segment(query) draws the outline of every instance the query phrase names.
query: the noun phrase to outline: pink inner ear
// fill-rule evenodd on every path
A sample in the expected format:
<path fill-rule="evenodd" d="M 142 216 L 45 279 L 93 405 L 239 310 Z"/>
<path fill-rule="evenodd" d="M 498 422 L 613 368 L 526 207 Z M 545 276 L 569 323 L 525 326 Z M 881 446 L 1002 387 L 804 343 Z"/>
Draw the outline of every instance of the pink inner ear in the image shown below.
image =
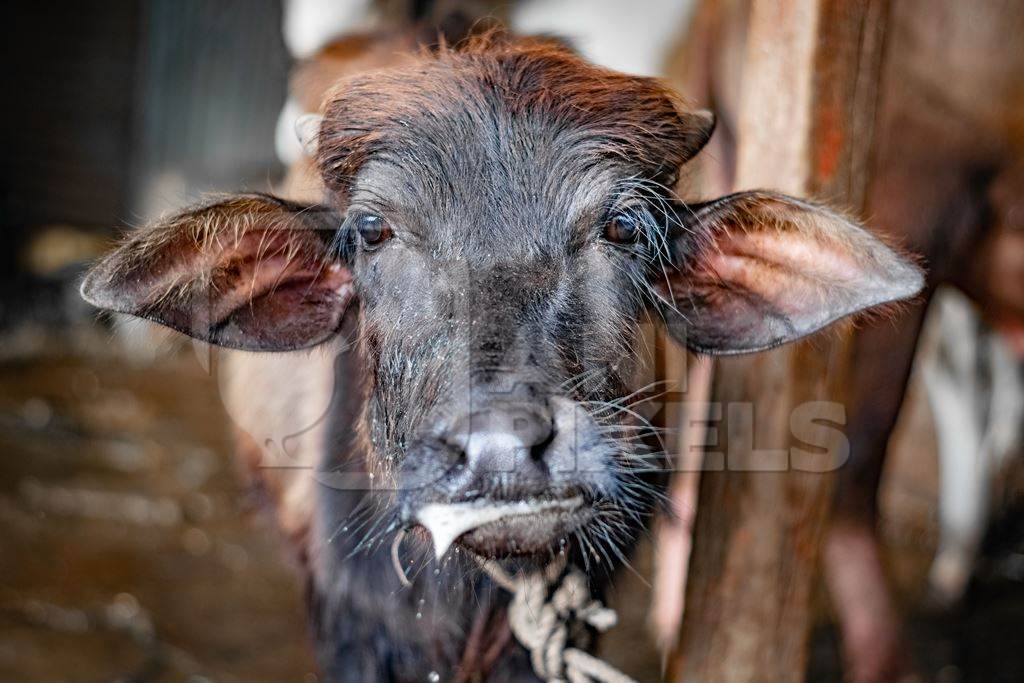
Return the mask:
<path fill-rule="evenodd" d="M 354 294 L 351 272 L 341 264 L 326 259 L 324 242 L 314 230 L 273 227 L 211 237 L 209 241 L 192 242 L 171 261 L 165 261 L 154 282 L 162 285 L 150 290 L 145 307 L 133 312 L 214 344 L 251 350 L 291 350 L 311 346 L 327 339 L 340 327 L 342 318 Z"/>
<path fill-rule="evenodd" d="M 351 272 L 339 263 L 324 261 L 322 242 L 314 232 L 303 230 L 267 230 L 244 233 L 234 245 L 218 253 L 207 286 L 209 336 L 218 344 L 243 348 L 271 350 L 297 349 L 313 345 L 328 338 L 340 327 L 342 318 L 354 293 Z"/>
<path fill-rule="evenodd" d="M 298 307 L 304 299 L 322 304 L 332 298 L 341 301 L 351 296 L 352 277 L 350 271 L 337 263 L 329 263 L 322 260 L 322 248 L 314 234 L 308 231 L 288 230 L 251 231 L 243 235 L 234 246 L 220 254 L 210 281 L 212 310 L 212 321 L 222 321 L 238 309 L 263 297 L 275 296 L 277 292 L 287 290 L 294 316 L 303 313 Z M 267 325 L 282 321 L 266 320 Z"/>
<path fill-rule="evenodd" d="M 83 296 L 97 307 L 148 319 L 210 343 L 254 351 L 283 351 L 313 346 L 335 334 L 355 291 L 350 273 L 330 249 L 329 238 L 334 235 L 336 219 L 324 207 L 303 207 L 264 195 L 237 195 L 181 214 L 147 230 L 136 232 L 120 247 L 91 268 L 82 285 Z"/>
<path fill-rule="evenodd" d="M 693 216 L 701 239 L 681 270 L 672 275 L 670 284 L 677 308 L 667 319 L 674 336 L 700 351 L 723 354 L 762 350 L 804 337 L 843 317 L 885 303 L 913 296 L 924 285 L 921 272 L 852 220 L 813 203 L 768 192 L 742 192 L 703 205 Z"/>
<path fill-rule="evenodd" d="M 698 257 L 694 275 L 699 279 L 715 280 L 722 287 L 746 290 L 771 303 L 778 312 L 791 317 L 799 317 L 811 308 L 818 309 L 829 297 L 842 296 L 843 291 L 854 287 L 865 278 L 864 267 L 850 256 L 851 246 L 816 238 L 794 229 L 751 231 L 735 228 L 723 234 Z"/>

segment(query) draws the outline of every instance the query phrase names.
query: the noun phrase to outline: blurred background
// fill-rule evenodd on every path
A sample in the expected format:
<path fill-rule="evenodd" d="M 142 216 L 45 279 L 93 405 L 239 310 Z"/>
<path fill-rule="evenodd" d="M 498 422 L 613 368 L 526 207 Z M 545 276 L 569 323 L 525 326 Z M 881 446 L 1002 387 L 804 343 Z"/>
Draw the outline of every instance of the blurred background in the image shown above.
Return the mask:
<path fill-rule="evenodd" d="M 231 439 L 215 381 L 188 347 L 171 336 L 98 318 L 76 295 L 83 266 L 107 249 L 116 235 L 216 190 L 268 190 L 281 180 L 294 152 L 287 80 L 295 60 L 309 57 L 335 34 L 364 28 L 393 12 L 409 13 L 416 3 L 327 0 L 117 0 L 10 4 L 3 26 L 5 103 L 0 137 L 0 537 L 0 681 L 315 681 L 300 588 L 274 529 L 231 461 Z M 1021 465 L 1021 364 L 962 297 L 951 291 L 934 305 L 886 470 L 882 494 L 882 534 L 897 598 L 907 614 L 914 657 L 930 681 L 1024 681 L 1024 469 Z M 629 72 L 664 76 L 685 90 L 686 70 L 678 61 L 698 0 L 632 2 L 537 1 L 486 4 L 522 31 L 564 34 L 593 60 Z M 978 546 L 951 560 L 964 578 L 936 584 L 935 556 L 941 536 L 938 420 L 944 420 L 942 397 L 969 391 L 936 375 L 948 339 L 977 339 L 967 362 L 974 394 L 999 397 L 970 421 L 977 449 L 968 468 L 980 482 Z M 642 680 L 656 680 L 660 662 L 649 623 L 650 583 L 628 575 L 615 588 L 626 623 L 605 645 L 608 657 Z M 818 681 L 840 680 L 839 647 L 822 589 L 807 678 Z M 656 554 L 647 544 L 636 563 L 649 580 Z"/>

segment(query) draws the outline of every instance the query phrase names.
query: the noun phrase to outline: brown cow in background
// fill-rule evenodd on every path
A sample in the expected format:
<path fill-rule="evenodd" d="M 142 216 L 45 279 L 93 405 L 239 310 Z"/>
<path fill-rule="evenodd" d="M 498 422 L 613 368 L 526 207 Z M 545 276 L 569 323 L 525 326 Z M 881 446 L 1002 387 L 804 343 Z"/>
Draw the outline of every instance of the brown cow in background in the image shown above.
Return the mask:
<path fill-rule="evenodd" d="M 891 681 L 912 669 L 901 641 L 899 619 L 888 590 L 876 538 L 877 494 L 889 438 L 899 413 L 926 309 L 938 285 L 949 284 L 965 292 L 1020 356 L 1024 349 L 1024 178 L 1024 42 L 1024 5 L 997 1 L 965 3 L 954 0 L 905 0 L 890 3 L 873 150 L 870 160 L 867 214 L 871 228 L 897 238 L 910 250 L 923 256 L 928 275 L 927 292 L 909 314 L 888 325 L 865 327 L 854 334 L 847 430 L 851 445 L 851 459 L 840 471 L 834 519 L 824 558 L 828 584 L 841 626 L 849 675 L 856 681 Z M 731 186 L 734 161 L 742 68 L 748 46 L 745 39 L 750 4 L 748 0 L 708 0 L 699 10 L 679 67 L 690 94 L 721 113 L 719 131 L 709 149 L 720 162 L 709 176 L 713 184 Z"/>

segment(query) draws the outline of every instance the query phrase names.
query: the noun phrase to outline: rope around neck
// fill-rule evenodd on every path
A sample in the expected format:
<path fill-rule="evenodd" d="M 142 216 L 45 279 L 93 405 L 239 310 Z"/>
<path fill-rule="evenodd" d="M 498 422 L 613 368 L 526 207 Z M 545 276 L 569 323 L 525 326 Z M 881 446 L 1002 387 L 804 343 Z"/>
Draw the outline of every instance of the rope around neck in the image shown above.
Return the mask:
<path fill-rule="evenodd" d="M 536 674 L 548 683 L 637 683 L 602 660 L 574 647 L 568 647 L 568 624 L 573 621 L 581 621 L 604 633 L 618 622 L 616 613 L 591 597 L 586 576 L 575 568 L 562 576 L 566 561 L 554 562 L 542 571 L 527 575 L 509 576 L 498 564 L 476 557 L 477 561 L 485 572 L 500 586 L 513 594 L 508 613 L 510 628 L 517 639 L 530 653 L 531 663 Z M 561 581 L 548 598 L 549 588 L 561 577 Z"/>
<path fill-rule="evenodd" d="M 603 633 L 617 624 L 617 616 L 614 610 L 603 606 L 601 602 L 591 598 L 586 576 L 576 568 L 563 576 L 560 583 L 548 599 L 549 589 L 563 574 L 566 564 L 565 558 L 551 563 L 543 571 L 511 577 L 496 563 L 474 555 L 477 562 L 496 584 L 513 594 L 508 614 L 510 628 L 517 639 L 530 653 L 531 663 L 536 674 L 547 683 L 637 683 L 602 660 L 574 647 L 568 647 L 568 626 L 571 621 L 582 621 Z M 403 586 L 412 587 L 400 560 L 399 549 L 406 533 L 403 529 L 394 539 L 390 552 L 392 564 Z"/>

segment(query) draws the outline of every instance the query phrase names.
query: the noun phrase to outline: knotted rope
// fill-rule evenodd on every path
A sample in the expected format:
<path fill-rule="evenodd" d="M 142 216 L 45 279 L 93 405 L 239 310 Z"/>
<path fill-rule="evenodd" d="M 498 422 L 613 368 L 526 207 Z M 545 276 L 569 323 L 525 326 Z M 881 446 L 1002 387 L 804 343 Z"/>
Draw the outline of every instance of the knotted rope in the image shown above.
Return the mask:
<path fill-rule="evenodd" d="M 496 583 L 513 594 L 508 614 L 510 628 L 519 642 L 529 650 L 533 669 L 540 678 L 549 683 L 637 683 L 602 660 L 574 647 L 568 647 L 568 633 L 570 622 L 579 621 L 588 624 L 600 632 L 607 631 L 617 623 L 616 613 L 591 597 L 586 576 L 575 568 L 564 574 L 565 561 L 552 563 L 544 571 L 511 577 L 495 563 L 477 557 L 477 561 Z M 558 581 L 562 579 L 553 592 L 548 589 Z"/>

